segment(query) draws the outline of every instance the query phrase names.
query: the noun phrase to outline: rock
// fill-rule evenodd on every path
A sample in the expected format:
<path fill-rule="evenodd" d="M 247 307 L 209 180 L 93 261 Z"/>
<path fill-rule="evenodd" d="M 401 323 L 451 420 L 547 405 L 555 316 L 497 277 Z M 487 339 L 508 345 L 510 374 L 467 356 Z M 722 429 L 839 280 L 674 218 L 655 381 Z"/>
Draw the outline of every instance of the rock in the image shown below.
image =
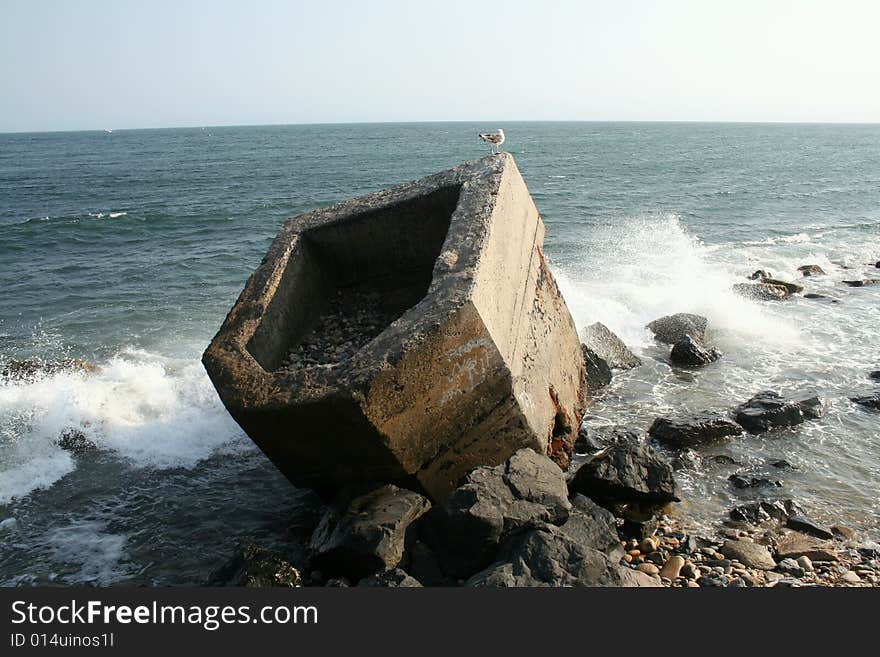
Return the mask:
<path fill-rule="evenodd" d="M 709 364 L 721 358 L 722 354 L 716 347 L 704 348 L 691 337 L 688 335 L 683 338 L 674 344 L 670 354 L 670 359 L 672 363 L 681 367 L 692 368 L 698 368 Z"/>
<path fill-rule="evenodd" d="M 738 283 L 733 285 L 733 290 L 738 294 L 749 299 L 769 301 L 779 301 L 788 298 L 791 294 L 786 287 L 761 282 L 752 284 L 744 283 Z"/>
<path fill-rule="evenodd" d="M 801 272 L 802 276 L 806 277 L 822 275 L 825 275 L 826 273 L 822 268 L 817 265 L 813 264 L 814 265 L 804 265 L 797 268 L 797 271 Z"/>
<path fill-rule="evenodd" d="M 77 455 L 80 455 L 97 449 L 97 445 L 84 434 L 81 430 L 74 428 L 68 428 L 63 430 L 57 442 L 62 449 L 72 452 Z"/>
<path fill-rule="evenodd" d="M 770 466 L 778 469 L 790 471 L 795 469 L 795 466 L 786 460 L 782 459 L 778 459 L 769 463 Z"/>
<path fill-rule="evenodd" d="M 721 553 L 730 559 L 735 559 L 746 566 L 752 568 L 763 570 L 772 570 L 776 567 L 776 563 L 773 559 L 769 551 L 765 546 L 751 542 L 747 542 L 736 540 L 726 540 L 720 549 Z"/>
<path fill-rule="evenodd" d="M 423 587 L 420 582 L 399 568 L 398 568 L 374 574 L 359 581 L 357 587 Z"/>
<path fill-rule="evenodd" d="M 805 572 L 814 572 L 814 567 L 811 561 L 807 555 L 803 555 L 797 558 L 796 562 L 801 569 Z"/>
<path fill-rule="evenodd" d="M 791 558 L 797 559 L 804 555 L 814 562 L 838 561 L 838 557 L 834 552 L 832 544 L 798 532 L 792 532 L 778 538 L 776 548 L 776 554 L 779 559 Z"/>
<path fill-rule="evenodd" d="M 667 559 L 659 573 L 660 577 L 671 580 L 675 580 L 680 575 L 682 570 L 685 565 L 685 560 L 682 556 L 674 555 Z"/>
<path fill-rule="evenodd" d="M 762 280 L 764 284 L 785 288 L 789 294 L 798 294 L 804 291 L 804 287 L 798 284 L 768 277 Z"/>
<path fill-rule="evenodd" d="M 225 564 L 209 575 L 207 586 L 264 587 L 302 587 L 302 578 L 299 571 L 287 561 L 279 555 L 264 549 L 254 544 L 249 544 L 239 548 L 234 556 Z"/>
<path fill-rule="evenodd" d="M 681 567 L 680 575 L 688 579 L 698 579 L 701 575 L 700 571 L 692 562 L 688 561 Z"/>
<path fill-rule="evenodd" d="M 762 391 L 737 408 L 735 412 L 735 420 L 747 431 L 751 433 L 762 433 L 772 429 L 793 426 L 806 420 L 820 418 L 824 413 L 824 404 L 816 397 L 803 398 L 794 400 L 786 400 L 777 393 L 772 391 Z"/>
<path fill-rule="evenodd" d="M 831 303 L 838 303 L 838 299 L 832 299 L 826 295 L 815 293 L 807 293 L 803 295 L 803 298 L 808 299 L 820 300 L 831 299 Z"/>
<path fill-rule="evenodd" d="M 511 536 L 505 543 L 499 553 L 499 560 L 467 581 L 468 586 L 492 587 L 579 586 L 605 586 L 650 585 L 643 581 L 636 580 L 624 574 L 625 569 L 612 561 L 604 554 L 591 548 L 577 545 L 559 528 L 546 524 L 523 529 Z"/>
<path fill-rule="evenodd" d="M 735 423 L 722 417 L 709 413 L 701 413 L 679 419 L 672 419 L 660 417 L 655 419 L 648 431 L 651 437 L 667 447 L 680 450 L 692 448 L 728 437 L 742 434 L 742 427 Z"/>
<path fill-rule="evenodd" d="M 580 493 L 606 507 L 621 503 L 631 503 L 650 506 L 660 506 L 679 500 L 679 493 L 670 464 L 651 448 L 638 439 L 629 438 L 608 446 L 580 467 L 568 483 L 571 493 Z"/>
<path fill-rule="evenodd" d="M 797 531 L 824 539 L 831 539 L 835 536 L 830 529 L 823 527 L 805 517 L 796 514 L 789 516 L 786 522 L 786 526 Z"/>
<path fill-rule="evenodd" d="M 872 279 L 852 280 L 844 280 L 841 282 L 848 286 L 853 287 L 861 287 L 875 284 L 880 283 L 880 279 Z"/>
<path fill-rule="evenodd" d="M 647 536 L 641 540 L 639 545 L 639 549 L 642 554 L 650 554 L 658 549 L 658 541 L 656 537 L 652 536 Z"/>
<path fill-rule="evenodd" d="M 759 524 L 773 519 L 784 523 L 791 515 L 799 515 L 801 511 L 797 504 L 792 500 L 778 500 L 773 502 L 764 501 L 747 504 L 736 507 L 730 511 L 730 517 L 735 521 L 741 521 L 752 524 Z"/>
<path fill-rule="evenodd" d="M 631 369 L 642 365 L 641 361 L 620 339 L 604 325 L 598 322 L 584 328 L 584 344 L 594 353 L 606 362 L 609 367 L 617 369 Z"/>
<path fill-rule="evenodd" d="M 872 371 L 869 375 L 869 379 L 876 380 L 880 381 L 880 370 L 874 370 L 876 371 Z"/>
<path fill-rule="evenodd" d="M 803 577 L 805 570 L 801 567 L 797 561 L 791 558 L 786 558 L 777 563 L 777 570 L 782 573 L 796 577 Z"/>
<path fill-rule="evenodd" d="M 880 409 L 880 393 L 875 393 L 875 394 L 856 397 L 851 397 L 850 400 L 855 403 L 870 409 Z"/>
<path fill-rule="evenodd" d="M 572 499 L 572 508 L 567 521 L 560 526 L 561 530 L 578 545 L 591 548 L 607 554 L 613 561 L 619 561 L 623 555 L 623 551 L 616 529 L 616 522 L 613 514 L 583 495 L 577 494 Z"/>
<path fill-rule="evenodd" d="M 646 326 L 652 331 L 656 340 L 662 343 L 673 345 L 688 335 L 698 342 L 704 342 L 708 324 L 708 320 L 703 316 L 687 313 L 678 313 L 673 315 L 663 317 L 651 322 Z"/>
<path fill-rule="evenodd" d="M 341 514 L 334 509 L 329 509 L 314 532 L 309 543 L 311 566 L 331 575 L 342 575 L 356 581 L 376 572 L 395 569 L 404 553 L 406 531 L 411 524 L 429 510 L 431 504 L 426 498 L 416 493 L 389 484 L 375 489 L 352 500 Z"/>
<path fill-rule="evenodd" d="M 41 359 L 34 358 L 30 359 L 13 359 L 8 361 L 0 374 L 1 378 L 22 381 L 31 381 L 42 376 L 50 376 L 62 372 L 69 372 L 85 374 L 96 374 L 102 372 L 100 367 L 86 360 L 73 358 L 68 358 L 55 361 L 45 361 Z"/>
<path fill-rule="evenodd" d="M 637 566 L 637 570 L 648 575 L 658 575 L 660 571 L 658 567 L 654 563 L 642 563 Z"/>
<path fill-rule="evenodd" d="M 752 273 L 747 279 L 754 280 L 762 280 L 766 278 L 771 278 L 772 274 L 767 271 L 759 269 Z"/>
<path fill-rule="evenodd" d="M 570 452 L 587 401 L 586 376 L 577 330 L 542 251 L 545 227 L 511 154 L 500 153 L 425 178 L 287 219 L 202 357 L 204 365 L 227 410 L 264 453 L 296 485 L 332 494 L 347 485 L 367 481 L 416 486 L 441 504 L 468 472 L 482 465 L 500 463 L 525 446 L 548 454 L 553 439 Z M 339 341 L 316 340 L 315 327 L 376 313 L 382 316 L 349 352 Z M 312 364 L 286 367 L 291 349 L 302 343 L 324 344 Z"/>
<path fill-rule="evenodd" d="M 563 524 L 568 520 L 571 507 L 564 475 L 560 468 L 547 457 L 523 448 L 500 466 L 478 468 L 469 474 L 462 485 L 452 493 L 445 505 L 427 519 L 425 530 L 427 542 L 435 552 L 444 571 L 456 577 L 465 578 L 491 563 L 503 537 L 524 526 L 537 522 Z"/>
<path fill-rule="evenodd" d="M 582 424 L 580 428 L 574 451 L 583 454 L 599 451 L 613 444 L 620 442 L 638 441 L 641 434 L 619 425 L 607 425 L 594 427 Z"/>
<path fill-rule="evenodd" d="M 841 525 L 833 525 L 829 528 L 835 537 L 845 540 L 851 540 L 855 538 L 855 531 L 848 527 Z"/>
<path fill-rule="evenodd" d="M 703 460 L 715 465 L 724 466 L 737 465 L 737 461 L 731 457 L 727 455 L 723 454 L 718 454 L 714 455 L 710 455 Z"/>
<path fill-rule="evenodd" d="M 862 581 L 858 574 L 853 571 L 849 570 L 841 576 L 841 580 L 845 582 L 854 584 L 859 583 Z"/>
<path fill-rule="evenodd" d="M 599 389 L 606 386 L 611 382 L 613 374 L 607 362 L 600 357 L 588 347 L 582 344 L 583 361 L 586 370 L 586 374 L 589 390 Z"/>
<path fill-rule="evenodd" d="M 729 476 L 728 480 L 734 488 L 742 490 L 743 489 L 770 487 L 781 487 L 782 483 L 778 481 L 773 481 L 766 478 L 750 476 L 737 473 Z"/>

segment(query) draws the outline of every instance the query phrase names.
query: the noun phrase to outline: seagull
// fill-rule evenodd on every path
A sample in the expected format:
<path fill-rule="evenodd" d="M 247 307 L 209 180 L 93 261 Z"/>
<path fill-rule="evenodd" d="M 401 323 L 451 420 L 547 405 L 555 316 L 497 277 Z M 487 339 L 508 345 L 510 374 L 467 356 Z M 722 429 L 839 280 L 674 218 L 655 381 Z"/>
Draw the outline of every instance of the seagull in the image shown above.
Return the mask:
<path fill-rule="evenodd" d="M 492 152 L 494 153 L 498 152 L 498 148 L 505 142 L 505 136 L 503 130 L 499 128 L 496 133 L 482 133 L 478 135 L 480 139 L 492 146 Z"/>

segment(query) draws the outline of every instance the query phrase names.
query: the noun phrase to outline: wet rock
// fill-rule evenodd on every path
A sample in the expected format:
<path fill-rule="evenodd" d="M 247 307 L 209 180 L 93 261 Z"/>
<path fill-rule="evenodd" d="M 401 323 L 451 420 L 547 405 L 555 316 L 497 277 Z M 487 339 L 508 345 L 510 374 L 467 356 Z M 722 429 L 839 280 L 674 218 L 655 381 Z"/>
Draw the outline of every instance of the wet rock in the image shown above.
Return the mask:
<path fill-rule="evenodd" d="M 872 409 L 880 409 L 880 393 L 876 393 L 874 394 L 855 397 L 851 397 L 850 400 L 855 403 L 864 407 Z"/>
<path fill-rule="evenodd" d="M 769 463 L 770 466 L 778 469 L 790 471 L 795 469 L 795 466 L 791 464 L 791 463 L 784 459 L 779 459 Z"/>
<path fill-rule="evenodd" d="M 13 359 L 8 361 L 0 374 L 5 379 L 24 381 L 31 381 L 41 376 L 48 376 L 67 371 L 68 372 L 87 374 L 96 374 L 102 372 L 100 367 L 88 361 L 81 359 L 70 358 L 53 361 L 47 361 L 37 358 L 32 359 Z"/>
<path fill-rule="evenodd" d="M 798 284 L 768 277 L 761 281 L 765 284 L 784 288 L 789 294 L 798 294 L 804 291 L 804 287 Z"/>
<path fill-rule="evenodd" d="M 430 508 L 430 502 L 421 495 L 389 484 L 375 489 L 352 500 L 341 514 L 332 508 L 327 511 L 312 536 L 309 545 L 311 556 L 310 562 L 313 567 L 332 575 L 343 575 L 353 580 L 359 580 L 373 573 L 396 568 L 404 552 L 406 532 L 409 526 Z"/>
<path fill-rule="evenodd" d="M 572 506 L 568 499 L 568 492 L 562 470 L 547 457 L 528 449 L 521 449 L 500 466 L 478 468 L 469 474 L 462 485 L 452 493 L 445 505 L 426 519 L 426 540 L 435 553 L 444 572 L 457 577 L 467 577 L 491 563 L 503 537 L 521 527 L 537 522 L 561 524 L 567 520 Z"/>
<path fill-rule="evenodd" d="M 301 574 L 296 568 L 279 555 L 254 544 L 239 547 L 234 556 L 225 564 L 216 570 L 210 575 L 206 584 L 210 586 L 260 587 L 299 587 L 303 585 Z"/>
<path fill-rule="evenodd" d="M 727 558 L 736 560 L 748 567 L 763 570 L 772 570 L 776 567 L 776 563 L 766 547 L 757 543 L 738 540 L 726 540 L 719 551 Z"/>
<path fill-rule="evenodd" d="M 829 528 L 835 537 L 845 540 L 851 540 L 855 538 L 855 531 L 847 526 L 839 525 L 833 525 Z"/>
<path fill-rule="evenodd" d="M 793 514 L 788 517 L 786 521 L 786 526 L 797 531 L 824 539 L 832 539 L 834 535 L 830 529 L 822 526 L 799 514 Z"/>
<path fill-rule="evenodd" d="M 710 463 L 715 465 L 724 466 L 737 465 L 737 461 L 731 457 L 727 455 L 723 454 L 717 454 L 706 457 L 704 460 Z"/>
<path fill-rule="evenodd" d="M 820 418 L 824 413 L 824 405 L 818 397 L 812 397 L 793 400 L 787 400 L 777 393 L 772 391 L 762 391 L 737 408 L 735 412 L 735 420 L 747 431 L 751 433 L 761 433 L 777 428 L 794 426 L 807 420 Z"/>
<path fill-rule="evenodd" d="M 776 569 L 780 572 L 795 577 L 799 578 L 804 576 L 805 571 L 794 558 L 785 558 L 778 563 Z"/>
<path fill-rule="evenodd" d="M 77 455 L 80 455 L 97 449 L 97 445 L 84 434 L 81 430 L 74 428 L 68 428 L 63 430 L 57 442 L 60 447 Z"/>
<path fill-rule="evenodd" d="M 679 500 L 679 493 L 671 465 L 651 448 L 638 439 L 628 438 L 605 448 L 580 467 L 569 482 L 569 489 L 574 493 L 580 493 L 606 507 L 621 503 L 630 503 L 661 506 Z"/>
<path fill-rule="evenodd" d="M 880 279 L 868 278 L 870 279 L 843 280 L 842 283 L 850 287 L 862 287 L 876 284 L 880 283 Z"/>
<path fill-rule="evenodd" d="M 673 345 L 686 336 L 690 336 L 699 343 L 704 341 L 709 320 L 702 316 L 688 313 L 678 313 L 673 315 L 663 317 L 651 322 L 646 326 L 652 331 L 656 340 L 662 343 Z"/>
<path fill-rule="evenodd" d="M 766 278 L 771 278 L 772 274 L 768 271 L 759 269 L 752 273 L 748 278 L 750 280 L 762 280 Z"/>
<path fill-rule="evenodd" d="M 782 483 L 778 481 L 774 481 L 763 477 L 758 477 L 737 473 L 729 476 L 728 480 L 736 490 L 770 487 L 781 487 Z"/>
<path fill-rule="evenodd" d="M 631 369 L 641 365 L 641 360 L 611 331 L 604 325 L 598 322 L 587 327 L 584 331 L 584 344 L 595 354 L 605 361 L 609 367 L 619 369 Z"/>
<path fill-rule="evenodd" d="M 586 374 L 589 390 L 599 389 L 606 386 L 611 382 L 613 374 L 607 362 L 585 345 L 582 345 L 582 350 L 584 363 L 586 370 Z"/>
<path fill-rule="evenodd" d="M 359 581 L 357 587 L 423 587 L 420 582 L 399 568 L 398 568 L 374 574 Z"/>
<path fill-rule="evenodd" d="M 791 294 L 786 287 L 762 282 L 753 284 L 743 283 L 738 283 L 733 285 L 734 292 L 748 299 L 768 301 L 779 301 L 788 298 Z"/>
<path fill-rule="evenodd" d="M 838 560 L 832 544 L 823 540 L 797 532 L 791 532 L 779 538 L 776 545 L 776 554 L 779 559 L 791 558 L 796 559 L 806 555 L 812 562 L 825 562 Z"/>
<path fill-rule="evenodd" d="M 547 524 L 524 529 L 511 536 L 505 543 L 500 552 L 498 561 L 468 580 L 467 585 L 483 587 L 588 586 L 615 586 L 650 585 L 644 580 L 636 580 L 621 567 L 598 550 L 578 545 L 559 528 Z"/>
<path fill-rule="evenodd" d="M 803 295 L 803 298 L 807 299 L 820 300 L 824 300 L 829 299 L 832 303 L 836 303 L 840 302 L 836 299 L 833 299 L 829 296 L 816 293 L 807 293 Z"/>
<path fill-rule="evenodd" d="M 571 499 L 572 507 L 568 520 L 560 526 L 561 530 L 578 545 L 592 548 L 606 554 L 616 562 L 623 556 L 623 550 L 618 537 L 615 518 L 611 512 L 598 505 L 587 497 L 577 494 Z"/>
<path fill-rule="evenodd" d="M 880 370 L 874 370 L 876 371 L 872 371 L 869 375 L 870 380 L 871 379 L 880 381 Z"/>
<path fill-rule="evenodd" d="M 797 268 L 797 271 L 801 272 L 802 276 L 807 277 L 822 275 L 825 275 L 826 273 L 822 268 L 817 265 L 814 264 L 810 265 L 804 265 Z"/>
<path fill-rule="evenodd" d="M 672 363 L 681 367 L 690 368 L 698 368 L 709 364 L 721 358 L 722 354 L 716 347 L 704 348 L 691 337 L 688 335 L 675 343 L 670 354 L 670 359 Z"/>
<path fill-rule="evenodd" d="M 664 445 L 673 449 L 687 449 L 733 436 L 742 434 L 742 427 L 728 419 L 709 413 L 701 413 L 679 419 L 655 418 L 648 432 L 651 437 Z"/>
<path fill-rule="evenodd" d="M 729 512 L 731 519 L 752 524 L 759 524 L 771 520 L 785 522 L 791 515 L 798 515 L 802 512 L 799 507 L 794 501 L 790 500 L 763 501 L 737 506 Z"/>
<path fill-rule="evenodd" d="M 593 427 L 582 423 L 575 446 L 575 451 L 582 454 L 599 451 L 610 445 L 620 442 L 639 441 L 639 433 L 619 425 L 609 425 Z"/>

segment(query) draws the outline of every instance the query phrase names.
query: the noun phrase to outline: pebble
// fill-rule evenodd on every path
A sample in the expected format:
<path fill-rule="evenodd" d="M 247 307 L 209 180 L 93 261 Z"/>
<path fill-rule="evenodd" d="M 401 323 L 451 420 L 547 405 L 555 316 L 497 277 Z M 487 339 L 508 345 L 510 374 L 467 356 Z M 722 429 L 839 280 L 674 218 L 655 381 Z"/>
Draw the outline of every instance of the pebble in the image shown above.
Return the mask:
<path fill-rule="evenodd" d="M 651 575 L 656 575 L 660 572 L 657 566 L 651 563 L 642 563 L 637 566 L 637 569 L 642 572 Z"/>
<path fill-rule="evenodd" d="M 683 557 L 676 555 L 668 558 L 660 571 L 661 577 L 665 577 L 672 580 L 679 576 L 686 563 Z"/>
<path fill-rule="evenodd" d="M 802 555 L 795 561 L 804 571 L 809 573 L 814 571 L 814 567 L 811 561 L 807 555 Z"/>
<path fill-rule="evenodd" d="M 656 551 L 658 547 L 658 542 L 656 538 L 652 537 L 645 537 L 641 542 L 639 548 L 642 553 L 648 554 Z"/>
<path fill-rule="evenodd" d="M 848 583 L 858 583 L 862 581 L 858 574 L 853 571 L 848 571 L 842 575 L 841 579 Z"/>
<path fill-rule="evenodd" d="M 694 563 L 690 562 L 686 562 L 681 569 L 680 574 L 684 577 L 688 579 L 695 579 L 699 578 L 701 573 L 699 569 Z"/>

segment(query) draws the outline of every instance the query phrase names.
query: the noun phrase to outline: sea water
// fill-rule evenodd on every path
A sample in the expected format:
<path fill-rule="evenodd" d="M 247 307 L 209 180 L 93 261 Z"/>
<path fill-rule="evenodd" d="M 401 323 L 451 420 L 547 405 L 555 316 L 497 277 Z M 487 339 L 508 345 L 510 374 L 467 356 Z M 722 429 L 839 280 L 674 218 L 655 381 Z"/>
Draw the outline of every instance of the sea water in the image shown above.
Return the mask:
<path fill-rule="evenodd" d="M 198 360 L 285 217 L 440 170 L 486 153 L 475 134 L 500 126 L 547 226 L 546 252 L 579 329 L 600 320 L 626 341 L 645 363 L 596 394 L 586 424 L 620 424 L 644 431 L 656 416 L 709 410 L 725 413 L 760 390 L 819 395 L 829 403 L 826 417 L 793 429 L 733 439 L 702 451 L 733 457 L 736 466 L 696 458 L 676 474 L 684 490 L 680 513 L 699 529 L 723 520 L 728 509 L 755 494 L 733 490 L 726 479 L 732 472 L 758 472 L 783 483 L 772 495 L 795 498 L 817 521 L 843 523 L 875 538 L 880 528 L 880 414 L 854 405 L 848 397 L 880 389 L 867 375 L 880 367 L 880 287 L 848 288 L 841 280 L 880 276 L 873 264 L 880 260 L 880 125 L 815 125 L 577 123 L 440 123 L 212 128 L 0 135 L 0 358 L 86 358 L 101 366 L 100 374 L 60 372 L 31 380 L 0 382 L 0 584 L 196 584 L 244 541 L 281 542 L 287 517 L 301 495 L 274 469 L 225 412 Z M 709 318 L 711 340 L 725 355 L 703 371 L 683 372 L 668 365 L 668 349 L 655 344 L 645 324 L 673 312 L 696 312 Z M 831 299 L 796 298 L 780 303 L 750 301 L 733 294 L 731 286 L 761 268 Z M 68 426 L 80 429 L 98 449 L 79 457 L 58 447 L 58 436 Z M 828 275 L 801 279 L 797 266 L 817 263 Z M 779 471 L 770 462 L 788 460 L 795 469 Z"/>

